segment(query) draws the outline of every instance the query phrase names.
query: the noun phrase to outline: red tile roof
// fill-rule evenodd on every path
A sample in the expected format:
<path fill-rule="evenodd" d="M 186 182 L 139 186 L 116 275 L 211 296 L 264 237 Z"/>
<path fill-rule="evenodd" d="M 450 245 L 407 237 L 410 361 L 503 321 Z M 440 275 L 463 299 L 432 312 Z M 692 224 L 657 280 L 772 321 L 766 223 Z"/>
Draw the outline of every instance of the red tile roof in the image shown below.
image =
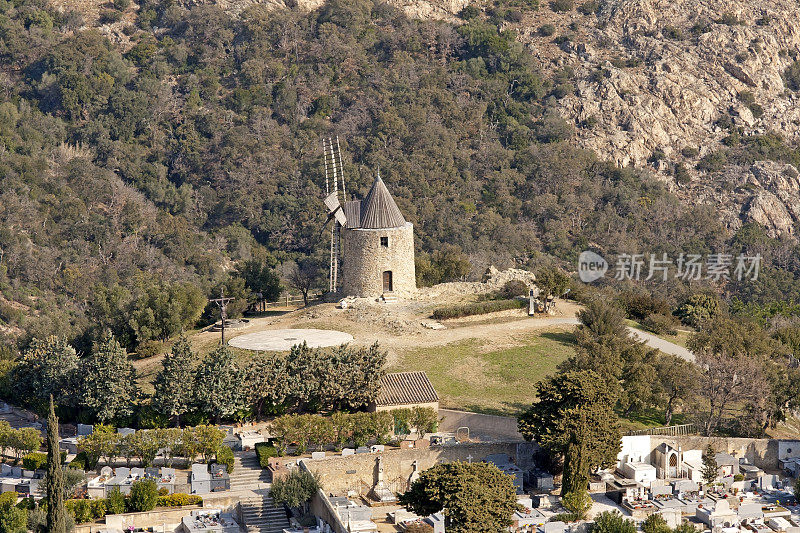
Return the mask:
<path fill-rule="evenodd" d="M 387 374 L 381 378 L 381 389 L 376 400 L 376 406 L 405 405 L 438 402 L 439 397 L 425 372 L 404 372 Z"/>

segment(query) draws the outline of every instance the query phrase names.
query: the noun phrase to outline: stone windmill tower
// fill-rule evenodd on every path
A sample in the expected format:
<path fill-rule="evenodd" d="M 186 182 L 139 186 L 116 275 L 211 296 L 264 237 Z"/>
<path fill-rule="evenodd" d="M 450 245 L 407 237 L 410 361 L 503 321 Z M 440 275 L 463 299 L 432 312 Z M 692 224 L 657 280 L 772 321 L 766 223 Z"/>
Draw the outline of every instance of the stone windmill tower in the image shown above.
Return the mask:
<path fill-rule="evenodd" d="M 407 294 L 416 290 L 413 232 L 413 224 L 405 220 L 383 181 L 378 174 L 367 196 L 362 200 L 347 201 L 342 205 L 346 221 L 341 231 L 342 253 L 343 294 L 356 296 L 387 296 Z"/>
<path fill-rule="evenodd" d="M 328 195 L 324 202 L 329 212 L 329 220 L 334 220 L 331 236 L 331 263 L 330 290 L 348 296 L 370 297 L 383 296 L 387 301 L 416 290 L 413 233 L 413 224 L 406 221 L 378 173 L 370 190 L 365 199 L 339 202 L 338 185 L 334 185 L 333 191 L 328 190 Z M 333 161 L 331 173 L 335 183 L 338 175 L 342 181 L 342 192 L 344 196 L 344 182 L 340 166 L 335 163 L 342 160 L 338 152 L 338 139 L 335 151 L 330 140 L 324 145 L 326 156 L 326 188 L 327 184 L 329 160 Z"/>

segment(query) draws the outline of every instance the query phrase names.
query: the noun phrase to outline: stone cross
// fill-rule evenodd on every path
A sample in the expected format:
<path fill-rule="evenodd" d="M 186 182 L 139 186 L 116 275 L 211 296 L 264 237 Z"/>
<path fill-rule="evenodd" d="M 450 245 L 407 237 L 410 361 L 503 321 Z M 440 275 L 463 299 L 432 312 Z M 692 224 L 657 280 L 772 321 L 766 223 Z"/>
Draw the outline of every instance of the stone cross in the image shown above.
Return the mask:
<path fill-rule="evenodd" d="M 471 464 L 473 457 L 471 454 L 466 457 L 467 461 L 468 459 L 469 464 Z"/>

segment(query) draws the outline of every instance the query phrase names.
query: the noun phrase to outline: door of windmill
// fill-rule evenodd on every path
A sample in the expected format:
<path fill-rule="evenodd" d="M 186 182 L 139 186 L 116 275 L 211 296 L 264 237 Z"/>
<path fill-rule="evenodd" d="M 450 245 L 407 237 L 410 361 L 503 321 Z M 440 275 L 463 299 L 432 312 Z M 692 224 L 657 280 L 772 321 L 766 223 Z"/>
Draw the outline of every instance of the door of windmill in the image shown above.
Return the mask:
<path fill-rule="evenodd" d="M 392 271 L 383 271 L 383 292 L 393 292 L 393 286 Z"/>

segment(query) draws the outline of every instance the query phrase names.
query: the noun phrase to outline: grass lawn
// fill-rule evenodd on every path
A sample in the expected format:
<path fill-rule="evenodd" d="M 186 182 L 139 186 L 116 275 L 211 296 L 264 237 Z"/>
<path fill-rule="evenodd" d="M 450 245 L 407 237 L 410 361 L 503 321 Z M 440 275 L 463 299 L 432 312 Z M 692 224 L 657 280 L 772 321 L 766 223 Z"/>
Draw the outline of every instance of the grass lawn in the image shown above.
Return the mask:
<path fill-rule="evenodd" d="M 506 343 L 519 345 L 495 349 L 488 340 L 473 339 L 437 347 L 412 349 L 399 353 L 398 362 L 388 371 L 404 371 L 421 370 L 426 372 L 440 396 L 442 407 L 446 407 L 491 414 L 515 415 L 529 406 L 534 397 L 534 385 L 543 377 L 555 373 L 557 365 L 573 354 L 575 340 L 572 331 L 563 329 L 554 329 L 540 334 L 504 339 Z"/>

